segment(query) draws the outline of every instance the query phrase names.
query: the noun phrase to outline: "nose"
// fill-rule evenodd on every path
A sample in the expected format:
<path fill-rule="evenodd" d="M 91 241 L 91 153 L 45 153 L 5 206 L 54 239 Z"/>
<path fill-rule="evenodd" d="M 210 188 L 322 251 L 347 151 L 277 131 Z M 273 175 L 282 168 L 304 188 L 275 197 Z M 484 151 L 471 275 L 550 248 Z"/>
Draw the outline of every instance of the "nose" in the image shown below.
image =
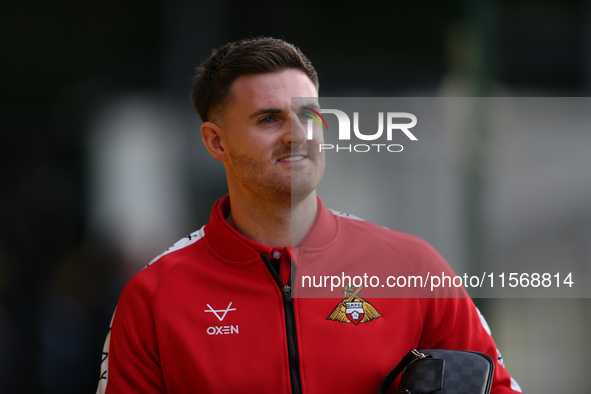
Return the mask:
<path fill-rule="evenodd" d="M 284 139 L 284 143 L 297 146 L 302 145 L 306 142 L 307 138 L 306 123 L 301 120 L 293 111 L 291 114 L 290 130 L 285 134 Z"/>

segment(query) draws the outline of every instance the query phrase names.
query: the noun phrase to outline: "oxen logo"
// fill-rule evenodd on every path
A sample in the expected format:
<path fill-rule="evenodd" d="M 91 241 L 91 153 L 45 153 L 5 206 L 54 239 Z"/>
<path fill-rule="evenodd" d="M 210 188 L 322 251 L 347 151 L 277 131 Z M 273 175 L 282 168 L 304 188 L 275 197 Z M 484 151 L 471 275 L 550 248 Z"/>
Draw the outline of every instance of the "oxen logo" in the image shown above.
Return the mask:
<path fill-rule="evenodd" d="M 232 304 L 232 302 L 230 302 L 225 310 L 214 310 L 208 303 L 207 305 L 209 309 L 210 310 L 204 310 L 204 312 L 213 312 L 215 315 L 219 320 L 219 321 L 223 321 L 229 311 L 234 311 L 237 309 L 235 308 L 231 308 Z M 223 313 L 220 317 L 219 313 L 220 313 L 223 312 Z"/>
<path fill-rule="evenodd" d="M 349 285 L 345 285 L 343 289 L 343 293 L 346 298 L 339 303 L 327 318 L 327 320 L 340 321 L 338 322 L 352 323 L 356 325 L 360 323 L 365 323 L 382 316 L 375 308 L 372 304 L 362 298 L 358 298 L 357 296 L 364 286 L 362 285 L 355 290 L 353 286 Z"/>
<path fill-rule="evenodd" d="M 211 326 L 206 329 L 206 333 L 209 335 L 222 335 L 237 334 L 239 333 L 239 329 L 238 325 L 227 325 L 223 326 Z M 235 308 L 231 308 L 232 303 L 231 301 L 225 309 L 215 310 L 209 303 L 207 305 L 209 309 L 203 312 L 211 312 L 217 317 L 220 322 L 224 320 L 228 312 L 238 310 Z"/>

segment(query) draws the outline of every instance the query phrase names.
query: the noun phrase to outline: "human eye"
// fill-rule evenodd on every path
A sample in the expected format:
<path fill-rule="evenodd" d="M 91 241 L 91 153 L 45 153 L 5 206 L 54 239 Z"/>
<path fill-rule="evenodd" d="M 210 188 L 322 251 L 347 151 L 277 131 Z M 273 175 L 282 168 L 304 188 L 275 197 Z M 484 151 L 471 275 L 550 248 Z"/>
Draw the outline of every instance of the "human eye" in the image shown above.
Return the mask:
<path fill-rule="evenodd" d="M 309 111 L 302 111 L 304 112 L 300 112 L 299 117 L 303 119 L 312 119 L 312 113 Z"/>
<path fill-rule="evenodd" d="M 270 124 L 274 122 L 275 120 L 276 119 L 272 116 L 265 116 L 258 122 L 261 124 Z"/>

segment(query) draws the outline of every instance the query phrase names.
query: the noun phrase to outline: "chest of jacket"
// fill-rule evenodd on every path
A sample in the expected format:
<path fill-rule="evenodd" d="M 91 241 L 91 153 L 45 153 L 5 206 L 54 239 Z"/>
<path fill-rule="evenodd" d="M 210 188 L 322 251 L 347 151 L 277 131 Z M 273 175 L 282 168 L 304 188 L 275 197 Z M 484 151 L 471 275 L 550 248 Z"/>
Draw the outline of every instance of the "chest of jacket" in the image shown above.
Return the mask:
<path fill-rule="evenodd" d="M 202 387 L 205 392 L 290 392 L 289 334 L 285 314 L 284 296 L 263 263 L 256 262 L 239 267 L 211 262 L 205 270 L 201 264 L 186 265 L 176 273 L 170 272 L 159 286 L 154 302 L 153 312 L 162 369 L 168 387 L 183 392 L 183 387 Z M 376 392 L 381 380 L 407 351 L 419 343 L 422 323 L 417 299 L 366 299 L 359 296 L 349 301 L 343 298 L 292 298 L 300 384 L 304 393 L 349 392 L 353 393 Z"/>

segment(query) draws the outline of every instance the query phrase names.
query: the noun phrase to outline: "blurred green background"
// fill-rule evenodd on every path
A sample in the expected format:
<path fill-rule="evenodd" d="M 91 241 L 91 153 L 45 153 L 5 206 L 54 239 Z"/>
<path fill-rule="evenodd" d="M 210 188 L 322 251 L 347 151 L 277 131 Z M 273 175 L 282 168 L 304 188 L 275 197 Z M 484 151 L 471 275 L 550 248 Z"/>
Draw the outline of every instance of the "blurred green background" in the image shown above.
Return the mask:
<path fill-rule="evenodd" d="M 188 99 L 194 68 L 218 45 L 248 36 L 267 35 L 283 38 L 299 46 L 312 61 L 319 74 L 322 96 L 588 96 L 591 91 L 591 1 L 548 0 L 404 2 L 384 1 L 250 2 L 236 1 L 115 1 L 4 1 L 0 6 L 1 149 L 0 164 L 0 384 L 2 393 L 93 393 L 98 381 L 102 346 L 117 299 L 126 281 L 160 252 L 207 221 L 212 202 L 227 192 L 222 167 L 209 158 L 200 143 L 199 120 Z M 492 300 L 476 300 L 485 313 L 511 373 L 526 392 L 585 391 L 585 365 L 570 353 L 586 354 L 591 346 L 587 337 L 591 310 L 590 300 Z M 458 172 L 465 204 L 458 226 L 464 240 L 461 253 L 465 267 L 488 257 L 486 170 L 481 168 L 487 145 L 478 145 L 464 161 L 467 170 Z M 537 230 L 517 232 L 505 252 L 538 259 L 526 253 L 551 240 L 561 239 L 560 248 L 587 264 L 591 231 L 591 203 L 586 203 Z M 590 179 L 576 179 L 587 186 Z"/>

